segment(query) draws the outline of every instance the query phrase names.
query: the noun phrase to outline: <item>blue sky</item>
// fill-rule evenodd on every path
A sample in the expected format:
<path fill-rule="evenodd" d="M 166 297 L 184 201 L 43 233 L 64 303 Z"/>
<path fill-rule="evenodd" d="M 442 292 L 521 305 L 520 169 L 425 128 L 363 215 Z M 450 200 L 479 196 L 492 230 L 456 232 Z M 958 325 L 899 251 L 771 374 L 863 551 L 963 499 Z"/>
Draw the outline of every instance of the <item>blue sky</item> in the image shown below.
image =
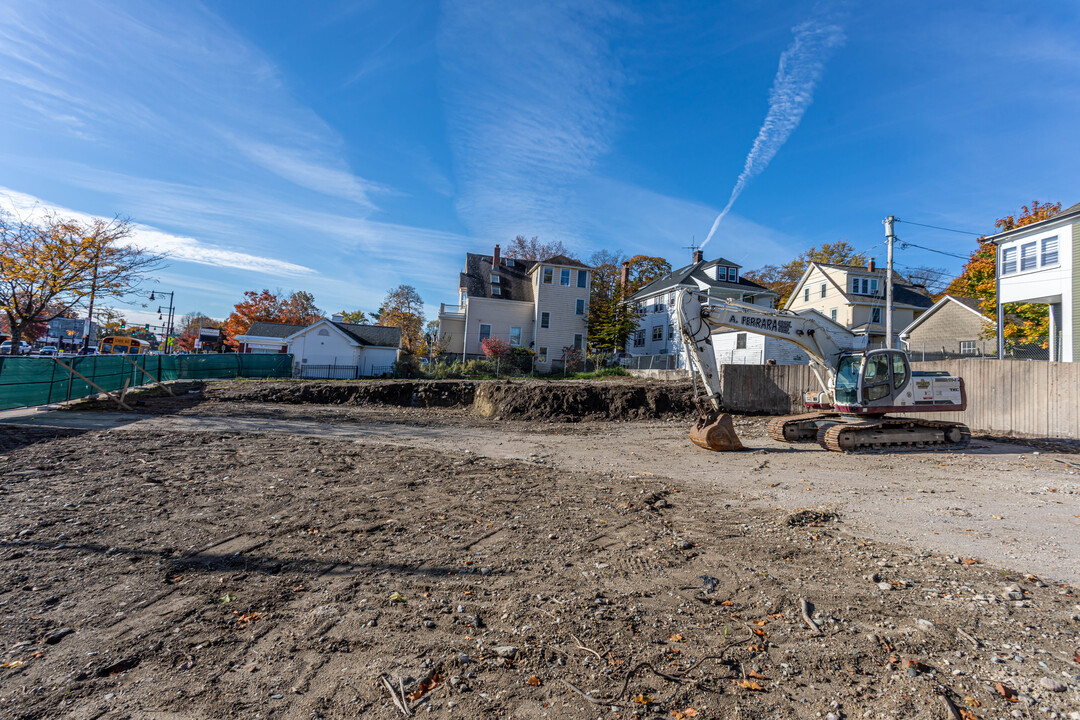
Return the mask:
<path fill-rule="evenodd" d="M 561 240 L 582 258 L 599 249 L 665 256 L 676 266 L 688 262 L 691 238 L 702 241 L 748 167 L 754 166 L 705 251 L 753 267 L 787 260 L 812 245 L 844 238 L 884 260 L 883 217 L 982 232 L 1030 200 L 1080 202 L 1080 91 L 1080 4 L 1058 1 L 1020 10 L 1015 2 L 650 2 L 646 3 L 366 2 L 273 3 L 232 0 L 199 3 L 5 0 L 0 9 L 0 199 L 21 210 L 37 205 L 79 215 L 128 216 L 141 226 L 140 242 L 171 255 L 157 287 L 176 292 L 178 310 L 224 317 L 247 289 L 310 290 L 323 310 L 375 309 L 388 289 L 402 282 L 417 286 L 433 319 L 440 302 L 456 302 L 457 275 L 467 251 L 487 253 L 519 234 Z M 971 237 L 900 224 L 901 239 L 963 255 L 974 247 Z M 898 264 L 960 268 L 960 260 L 911 248 L 897 252 Z M 150 321 L 150 314 L 127 308 L 131 321 Z M 769 151 L 746 158 L 762 141 Z"/>

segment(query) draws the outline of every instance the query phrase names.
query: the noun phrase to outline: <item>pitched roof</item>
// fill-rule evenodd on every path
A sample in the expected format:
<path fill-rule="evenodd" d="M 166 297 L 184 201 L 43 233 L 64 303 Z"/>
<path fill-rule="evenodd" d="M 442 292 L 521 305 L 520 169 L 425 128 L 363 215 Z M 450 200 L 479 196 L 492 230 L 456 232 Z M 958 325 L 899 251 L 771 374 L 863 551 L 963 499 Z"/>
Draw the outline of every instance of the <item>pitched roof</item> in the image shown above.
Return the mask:
<path fill-rule="evenodd" d="M 979 300 L 975 298 L 948 295 L 944 295 L 928 310 L 913 320 L 913 322 L 899 332 L 901 337 L 909 336 L 912 331 L 926 320 L 933 316 L 938 310 L 946 305 L 950 302 L 955 302 L 978 316 L 985 322 L 993 325 L 997 325 L 995 321 L 985 315 L 979 305 Z"/>
<path fill-rule="evenodd" d="M 402 330 L 398 327 L 371 325 L 354 324 L 339 322 L 331 322 L 334 326 L 362 345 L 385 347 L 400 347 Z"/>
<path fill-rule="evenodd" d="M 981 308 L 981 301 L 977 298 L 946 295 L 945 297 L 966 307 L 980 314 L 985 316 L 985 314 Z"/>
<path fill-rule="evenodd" d="M 893 299 L 895 304 L 907 305 L 918 308 L 929 308 L 934 305 L 934 301 L 925 288 L 910 282 L 904 276 L 893 270 Z M 885 279 L 886 273 L 886 268 L 876 267 L 873 271 L 863 265 L 846 265 L 815 262 L 810 264 L 845 271 L 879 276 Z M 854 294 L 849 292 L 846 281 L 841 289 L 845 298 L 849 302 L 877 303 L 884 301 L 884 297 Z M 807 272 L 793 291 L 791 297 L 795 297 L 804 280 L 809 277 L 809 265 Z"/>
<path fill-rule="evenodd" d="M 565 266 L 585 268 L 589 268 L 589 266 L 582 262 L 561 254 L 552 256 L 541 261 L 541 262 L 545 264 Z"/>
<path fill-rule="evenodd" d="M 301 325 L 255 321 L 250 327 L 242 336 L 253 337 L 285 338 L 309 326 Z"/>
<path fill-rule="evenodd" d="M 661 293 L 668 292 L 682 286 L 697 288 L 699 282 L 709 288 L 731 289 L 758 294 L 776 294 L 766 287 L 745 278 L 739 273 L 737 282 L 720 281 L 709 275 L 707 269 L 715 265 L 721 265 L 738 268 L 742 267 L 723 258 L 695 263 L 679 268 L 664 276 L 644 286 L 627 299 L 631 301 L 638 300 Z"/>
<path fill-rule="evenodd" d="M 465 290 L 470 297 L 477 297 L 534 302 L 532 284 L 527 274 L 537 262 L 512 258 L 503 258 L 494 274 L 499 277 L 500 295 L 492 295 L 492 256 L 467 253 L 465 271 L 459 275 L 459 289 Z"/>

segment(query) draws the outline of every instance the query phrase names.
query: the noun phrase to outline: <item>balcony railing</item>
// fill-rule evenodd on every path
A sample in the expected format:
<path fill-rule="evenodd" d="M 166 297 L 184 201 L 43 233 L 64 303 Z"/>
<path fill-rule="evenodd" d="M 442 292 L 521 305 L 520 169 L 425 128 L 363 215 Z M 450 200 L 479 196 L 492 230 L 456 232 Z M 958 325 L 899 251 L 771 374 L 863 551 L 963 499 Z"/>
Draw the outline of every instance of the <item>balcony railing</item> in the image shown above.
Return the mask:
<path fill-rule="evenodd" d="M 448 315 L 455 315 L 464 316 L 464 308 L 460 305 L 449 305 L 442 303 L 440 305 L 439 316 Z"/>

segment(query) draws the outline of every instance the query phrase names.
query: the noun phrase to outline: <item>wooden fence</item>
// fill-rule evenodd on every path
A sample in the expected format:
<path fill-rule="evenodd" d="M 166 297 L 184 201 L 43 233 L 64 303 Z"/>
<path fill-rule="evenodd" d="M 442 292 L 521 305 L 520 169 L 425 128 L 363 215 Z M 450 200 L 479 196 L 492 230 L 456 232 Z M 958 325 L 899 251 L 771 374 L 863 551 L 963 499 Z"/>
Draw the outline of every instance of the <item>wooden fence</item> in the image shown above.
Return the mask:
<path fill-rule="evenodd" d="M 983 359 L 961 359 L 912 364 L 915 370 L 943 370 L 963 378 L 967 395 L 966 412 L 925 414 L 936 419 L 964 422 L 975 432 L 1015 436 L 1080 439 L 1080 363 L 1052 363 L 1048 362 Z M 803 412 L 803 392 L 819 386 L 808 366 L 721 365 L 725 404 L 733 412 L 780 414 Z"/>

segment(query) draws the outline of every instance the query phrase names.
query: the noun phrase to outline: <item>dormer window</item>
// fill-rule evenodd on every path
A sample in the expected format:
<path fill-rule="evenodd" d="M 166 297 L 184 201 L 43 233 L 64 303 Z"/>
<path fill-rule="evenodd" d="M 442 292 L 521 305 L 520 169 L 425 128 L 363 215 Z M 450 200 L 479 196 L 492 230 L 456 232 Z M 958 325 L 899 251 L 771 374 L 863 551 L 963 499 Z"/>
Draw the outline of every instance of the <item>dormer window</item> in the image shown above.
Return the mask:
<path fill-rule="evenodd" d="M 734 283 L 738 283 L 738 273 L 737 268 L 729 267 L 727 270 L 727 278 L 728 282 Z"/>
<path fill-rule="evenodd" d="M 500 287 L 496 285 L 492 287 L 491 292 L 492 296 L 495 297 L 501 297 L 501 287 Z"/>
<path fill-rule="evenodd" d="M 851 290 L 852 294 L 869 295 L 876 295 L 878 290 L 878 280 L 875 278 L 856 278 L 851 278 Z"/>
<path fill-rule="evenodd" d="M 505 263 L 507 267 L 515 267 L 515 260 L 512 258 L 505 258 Z"/>
<path fill-rule="evenodd" d="M 494 285 L 498 285 L 500 282 L 500 276 L 496 274 L 492 273 L 491 276 L 491 284 Z"/>

